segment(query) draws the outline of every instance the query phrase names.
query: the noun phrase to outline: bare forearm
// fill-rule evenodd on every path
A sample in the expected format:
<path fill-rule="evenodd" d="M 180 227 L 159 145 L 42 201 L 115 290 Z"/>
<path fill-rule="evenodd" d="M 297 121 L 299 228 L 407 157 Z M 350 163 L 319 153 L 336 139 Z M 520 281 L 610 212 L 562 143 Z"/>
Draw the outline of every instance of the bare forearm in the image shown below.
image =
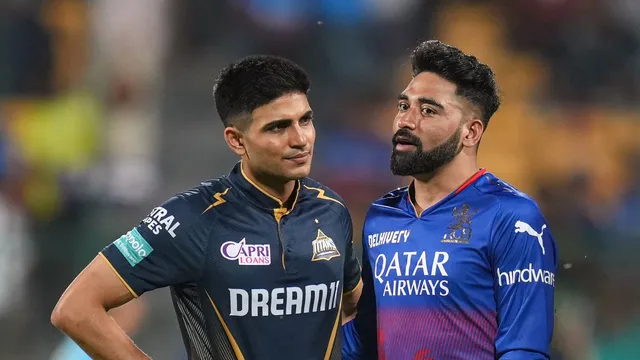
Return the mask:
<path fill-rule="evenodd" d="M 343 325 L 355 318 L 357 311 L 357 302 L 352 299 L 345 299 L 342 303 L 342 323 Z"/>
<path fill-rule="evenodd" d="M 89 355 L 96 360 L 151 360 L 148 356 L 142 352 L 107 313 L 103 310 L 95 310 L 81 315 L 77 314 L 67 319 L 59 321 L 56 325 L 71 338 Z"/>
<path fill-rule="evenodd" d="M 343 296 L 342 303 L 342 307 L 343 325 L 354 318 L 356 317 L 358 303 L 362 293 L 362 282 L 360 281 L 353 290 L 346 292 Z"/>

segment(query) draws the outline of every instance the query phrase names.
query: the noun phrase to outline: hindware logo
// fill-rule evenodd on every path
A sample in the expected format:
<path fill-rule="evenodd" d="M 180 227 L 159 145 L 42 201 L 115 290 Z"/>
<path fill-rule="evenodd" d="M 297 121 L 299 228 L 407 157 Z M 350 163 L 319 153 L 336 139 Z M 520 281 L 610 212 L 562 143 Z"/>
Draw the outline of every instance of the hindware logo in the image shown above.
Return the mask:
<path fill-rule="evenodd" d="M 222 255 L 226 260 L 237 261 L 239 265 L 270 265 L 271 261 L 270 244 L 246 244 L 246 238 L 244 238 L 239 242 L 228 241 L 223 243 L 220 249 Z"/>

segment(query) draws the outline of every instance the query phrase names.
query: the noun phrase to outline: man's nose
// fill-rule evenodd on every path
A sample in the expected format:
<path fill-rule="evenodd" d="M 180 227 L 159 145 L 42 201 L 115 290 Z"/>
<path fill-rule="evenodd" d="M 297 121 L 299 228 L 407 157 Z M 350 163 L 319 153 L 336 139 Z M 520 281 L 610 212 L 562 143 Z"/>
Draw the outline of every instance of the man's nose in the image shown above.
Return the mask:
<path fill-rule="evenodd" d="M 401 114 L 397 120 L 397 124 L 398 128 L 406 128 L 411 130 L 415 130 L 417 125 L 417 120 L 413 109 L 410 109 L 406 112 Z"/>
<path fill-rule="evenodd" d="M 289 132 L 289 143 L 290 147 L 295 148 L 301 148 L 306 146 L 308 141 L 307 137 L 304 132 L 302 128 L 297 124 L 290 127 Z"/>

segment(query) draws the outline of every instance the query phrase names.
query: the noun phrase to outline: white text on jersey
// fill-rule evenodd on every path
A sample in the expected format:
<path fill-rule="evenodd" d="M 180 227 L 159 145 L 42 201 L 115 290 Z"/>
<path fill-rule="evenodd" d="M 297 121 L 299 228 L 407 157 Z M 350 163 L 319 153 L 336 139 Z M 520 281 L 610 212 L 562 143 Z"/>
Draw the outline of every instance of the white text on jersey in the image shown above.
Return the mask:
<path fill-rule="evenodd" d="M 367 236 L 369 248 L 373 248 L 382 245 L 392 243 L 408 242 L 407 241 L 410 234 L 411 230 L 398 230 L 396 231 L 391 231 L 379 233 L 372 234 Z"/>
<path fill-rule="evenodd" d="M 499 267 L 497 270 L 498 282 L 499 287 L 504 286 L 512 285 L 516 283 L 538 283 L 540 282 L 551 286 L 555 286 L 555 274 L 551 271 L 533 268 L 533 265 L 530 263 L 528 268 L 514 270 L 507 272 L 501 272 Z"/>
<path fill-rule="evenodd" d="M 449 294 L 448 283 L 447 279 L 448 275 L 445 265 L 449 259 L 449 254 L 446 252 L 435 252 L 432 259 L 428 259 L 427 252 L 423 251 L 419 254 L 415 251 L 409 252 L 395 252 L 389 261 L 385 254 L 379 254 L 375 260 L 374 269 L 374 277 L 380 284 L 384 284 L 383 292 L 382 296 L 422 296 L 426 295 L 431 296 L 435 295 L 446 296 Z M 434 277 L 431 279 L 425 279 L 426 276 Z"/>
<path fill-rule="evenodd" d="M 155 235 L 159 234 L 163 227 L 169 234 L 173 238 L 177 237 L 176 236 L 175 232 L 180 225 L 180 222 L 175 221 L 174 215 L 165 216 L 169 213 L 165 208 L 161 207 L 155 207 L 152 211 L 143 221 L 147 226 Z"/>
<path fill-rule="evenodd" d="M 328 285 L 323 283 L 314 285 L 308 285 L 303 288 L 297 287 L 275 288 L 270 291 L 266 289 L 252 289 L 248 290 L 240 289 L 229 289 L 230 299 L 230 316 L 278 316 L 321 312 L 331 310 L 337 307 L 339 296 L 340 281 L 335 281 Z"/>

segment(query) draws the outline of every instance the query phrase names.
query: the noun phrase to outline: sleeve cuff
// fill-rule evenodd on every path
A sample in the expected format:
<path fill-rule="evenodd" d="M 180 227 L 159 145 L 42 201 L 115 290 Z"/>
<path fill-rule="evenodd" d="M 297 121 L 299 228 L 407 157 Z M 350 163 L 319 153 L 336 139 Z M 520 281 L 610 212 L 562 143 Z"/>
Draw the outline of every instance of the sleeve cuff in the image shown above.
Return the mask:
<path fill-rule="evenodd" d="M 345 287 L 343 290 L 343 295 L 348 295 L 352 293 L 358 289 L 360 286 L 361 288 L 363 284 L 362 280 L 362 277 L 359 277 L 358 281 L 356 284 L 356 285 L 349 289 Z"/>
<path fill-rule="evenodd" d="M 99 255 L 112 270 L 117 276 L 129 291 L 136 299 L 138 295 L 124 279 L 116 269 L 105 255 L 101 252 L 100 251 Z"/>

